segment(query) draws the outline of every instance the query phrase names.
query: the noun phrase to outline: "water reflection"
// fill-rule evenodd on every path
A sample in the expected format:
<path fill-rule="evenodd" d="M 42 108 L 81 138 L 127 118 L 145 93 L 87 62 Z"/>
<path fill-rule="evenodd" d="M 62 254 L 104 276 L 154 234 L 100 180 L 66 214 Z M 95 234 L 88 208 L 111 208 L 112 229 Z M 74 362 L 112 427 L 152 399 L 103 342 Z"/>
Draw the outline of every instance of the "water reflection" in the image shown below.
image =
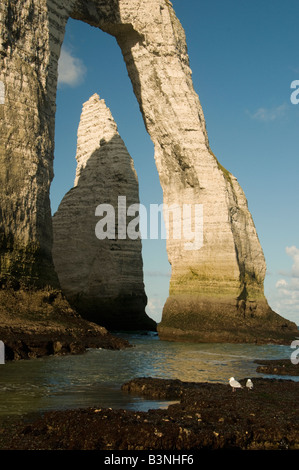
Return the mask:
<path fill-rule="evenodd" d="M 248 345 L 173 343 L 159 340 L 157 336 L 133 335 L 128 338 L 135 348 L 120 351 L 100 350 L 90 350 L 79 356 L 51 357 L 27 361 L 13 362 L 0 366 L 0 416 L 12 415 L 45 410 L 93 406 L 145 410 L 158 407 L 167 406 L 168 402 L 147 400 L 121 392 L 120 388 L 123 383 L 135 377 L 146 377 L 173 378 L 185 381 L 203 381 L 227 383 L 228 378 L 233 375 L 237 378 L 261 376 L 256 371 L 255 359 L 290 358 L 290 348 L 285 346 L 269 345 L 264 346 Z"/>

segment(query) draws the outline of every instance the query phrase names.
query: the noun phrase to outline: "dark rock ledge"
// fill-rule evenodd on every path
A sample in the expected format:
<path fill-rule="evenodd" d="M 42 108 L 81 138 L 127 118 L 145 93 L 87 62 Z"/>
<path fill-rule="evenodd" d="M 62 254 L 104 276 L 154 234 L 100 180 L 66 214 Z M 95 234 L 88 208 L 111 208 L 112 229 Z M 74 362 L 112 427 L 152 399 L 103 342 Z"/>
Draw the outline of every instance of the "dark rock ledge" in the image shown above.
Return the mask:
<path fill-rule="evenodd" d="M 5 356 L 6 360 L 30 359 L 50 355 L 77 354 L 82 353 L 88 348 L 122 349 L 131 346 L 127 341 L 111 334 L 105 328 L 85 320 L 70 306 L 60 291 L 46 290 L 21 289 L 17 290 L 3 288 L 0 292 L 0 339 L 5 343 Z"/>
<path fill-rule="evenodd" d="M 255 360 L 254 362 L 260 365 L 256 368 L 257 372 L 265 374 L 278 375 L 299 376 L 299 364 L 293 364 L 290 359 L 277 359 L 273 360 Z"/>
<path fill-rule="evenodd" d="M 0 424 L 0 449 L 31 450 L 134 450 L 193 451 L 201 449 L 211 450 L 226 449 L 257 450 L 288 450 L 299 449 L 299 406 L 298 401 L 299 383 L 290 380 L 254 379 L 254 390 L 244 388 L 233 392 L 229 385 L 210 383 L 185 383 L 178 380 L 166 380 L 151 378 L 137 378 L 122 386 L 123 393 L 137 393 L 148 397 L 178 400 L 178 403 L 170 405 L 167 409 L 152 410 L 141 412 L 101 408 L 101 404 L 96 408 L 56 411 L 48 412 L 34 419 L 23 419 L 20 423 Z M 240 382 L 245 384 L 245 379 Z"/>

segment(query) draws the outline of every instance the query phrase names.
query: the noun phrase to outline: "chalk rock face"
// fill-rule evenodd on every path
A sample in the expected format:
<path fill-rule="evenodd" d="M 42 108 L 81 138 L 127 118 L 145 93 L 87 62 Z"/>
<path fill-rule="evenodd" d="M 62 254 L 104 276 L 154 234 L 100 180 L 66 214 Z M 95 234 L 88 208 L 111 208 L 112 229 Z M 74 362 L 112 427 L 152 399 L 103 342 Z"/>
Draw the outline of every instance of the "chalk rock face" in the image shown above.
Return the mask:
<path fill-rule="evenodd" d="M 78 132 L 76 177 L 74 187 L 66 194 L 53 218 L 53 259 L 62 289 L 70 303 L 84 317 L 108 328 L 135 329 L 153 328 L 154 322 L 145 314 L 146 298 L 143 280 L 143 267 L 140 238 L 131 239 L 127 235 L 126 205 L 139 204 L 138 180 L 132 160 L 120 136 L 110 111 L 98 95 L 94 94 L 83 106 Z M 95 217 L 96 208 L 103 204 L 107 205 L 97 214 L 102 217 Z M 139 231 L 137 226 L 135 232 L 137 237 Z M 98 222 L 97 236 L 95 229 Z"/>
<path fill-rule="evenodd" d="M 194 91 L 184 32 L 169 0 L 60 0 L 23 0 L 19 2 L 3 0 L 0 7 L 0 74 L 1 90 L 0 113 L 0 148 L 1 252 L 1 274 L 4 279 L 16 279 L 28 283 L 55 284 L 55 272 L 51 255 L 52 236 L 49 191 L 52 172 L 57 65 L 67 20 L 70 16 L 99 28 L 115 37 L 122 51 L 129 75 L 147 128 L 155 147 L 155 158 L 163 191 L 165 204 L 174 205 L 181 211 L 180 225 L 176 219 L 174 228 L 192 226 L 192 217 L 183 207 L 200 205 L 203 218 L 198 217 L 198 229 L 193 246 L 182 237 L 170 237 L 167 244 L 168 257 L 172 267 L 169 297 L 164 308 L 159 333 L 161 338 L 203 341 L 255 341 L 259 338 L 268 341 L 287 340 L 298 333 L 296 326 L 272 312 L 264 296 L 265 260 L 243 192 L 235 178 L 220 165 L 210 149 L 203 113 L 198 96 Z"/>
<path fill-rule="evenodd" d="M 177 218 L 169 220 L 169 238 L 167 242 L 167 251 L 172 270 L 169 295 L 163 310 L 162 320 L 158 327 L 160 338 L 172 340 L 218 341 L 267 341 L 271 338 L 278 341 L 296 331 L 295 325 L 285 320 L 271 310 L 264 295 L 265 260 L 245 196 L 235 177 L 220 165 L 210 148 L 203 111 L 198 96 L 194 91 L 184 31 L 169 1 L 157 1 L 147 2 L 127 1 L 119 2 L 120 17 L 123 23 L 130 23 L 133 29 L 112 28 L 123 53 L 136 96 L 139 101 L 147 129 L 155 145 L 155 158 L 163 191 L 163 204 L 180 209 Z M 196 207 L 201 206 L 197 218 L 184 209 L 189 206 L 196 214 Z M 192 225 L 195 229 L 193 239 L 184 235 Z M 181 228 L 181 236 L 178 235 L 178 224 Z"/>

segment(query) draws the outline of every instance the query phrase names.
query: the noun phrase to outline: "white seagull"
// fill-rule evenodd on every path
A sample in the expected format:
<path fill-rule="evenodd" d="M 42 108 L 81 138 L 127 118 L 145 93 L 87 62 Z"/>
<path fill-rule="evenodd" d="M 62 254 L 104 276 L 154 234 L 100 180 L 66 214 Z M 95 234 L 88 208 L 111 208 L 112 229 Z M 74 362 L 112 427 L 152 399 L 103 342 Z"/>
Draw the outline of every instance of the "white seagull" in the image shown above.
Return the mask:
<path fill-rule="evenodd" d="M 252 379 L 248 379 L 246 383 L 246 387 L 251 390 L 252 388 L 253 390 L 253 384 L 251 380 Z"/>
<path fill-rule="evenodd" d="M 235 377 L 231 377 L 229 380 L 229 383 L 233 390 L 233 392 L 234 392 L 236 388 L 242 388 L 241 384 L 237 381 L 233 378 Z"/>

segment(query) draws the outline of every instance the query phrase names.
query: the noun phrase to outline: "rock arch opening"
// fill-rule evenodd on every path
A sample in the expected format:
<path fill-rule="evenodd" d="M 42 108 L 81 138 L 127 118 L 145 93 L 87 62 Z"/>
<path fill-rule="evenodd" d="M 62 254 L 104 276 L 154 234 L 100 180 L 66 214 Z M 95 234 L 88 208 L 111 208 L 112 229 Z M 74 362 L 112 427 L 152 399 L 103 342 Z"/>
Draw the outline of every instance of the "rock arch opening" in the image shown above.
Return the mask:
<path fill-rule="evenodd" d="M 122 251 L 115 251 L 111 244 L 110 262 L 107 258 L 107 250 L 104 246 L 107 241 L 98 241 L 95 236 L 96 217 L 95 212 L 97 205 L 106 201 L 117 205 L 116 195 L 125 196 L 127 205 L 135 201 L 147 207 L 152 203 L 162 203 L 163 196 L 153 156 L 153 146 L 146 131 L 119 48 L 113 37 L 80 21 L 69 19 L 67 25 L 59 63 L 55 140 L 54 179 L 51 185 L 51 197 L 54 235 L 53 256 L 61 287 L 74 307 L 85 317 L 109 328 L 120 328 L 141 329 L 141 322 L 135 319 L 134 324 L 128 320 L 138 309 L 158 323 L 161 319 L 163 305 L 168 295 L 169 286 L 168 265 L 165 240 L 142 240 L 142 258 L 139 241 L 132 242 L 130 250 L 137 248 L 129 256 L 123 241 L 113 243 Z M 132 180 L 131 165 L 137 173 L 136 187 L 132 189 L 124 181 Z M 110 141 L 105 155 L 99 143 L 102 139 Z M 147 303 L 140 299 L 141 291 L 146 294 Z M 84 171 L 78 184 L 80 169 L 86 165 Z M 122 292 L 121 302 L 116 301 L 117 294 Z M 113 115 L 118 115 L 117 123 L 114 122 Z M 117 255 L 114 261 L 114 272 L 112 254 Z M 125 318 L 125 325 L 120 320 L 121 316 Z M 100 97 L 93 91 L 99 90 Z M 81 114 L 83 102 L 85 111 Z M 114 185 L 113 196 L 110 190 Z M 71 194 L 65 194 L 72 188 Z M 130 156 L 125 148 L 130 149 Z M 135 295 L 130 299 L 133 290 Z M 135 264 L 135 272 L 131 269 Z M 113 141 L 109 138 L 114 134 Z M 86 232 L 88 224 L 90 229 Z"/>

